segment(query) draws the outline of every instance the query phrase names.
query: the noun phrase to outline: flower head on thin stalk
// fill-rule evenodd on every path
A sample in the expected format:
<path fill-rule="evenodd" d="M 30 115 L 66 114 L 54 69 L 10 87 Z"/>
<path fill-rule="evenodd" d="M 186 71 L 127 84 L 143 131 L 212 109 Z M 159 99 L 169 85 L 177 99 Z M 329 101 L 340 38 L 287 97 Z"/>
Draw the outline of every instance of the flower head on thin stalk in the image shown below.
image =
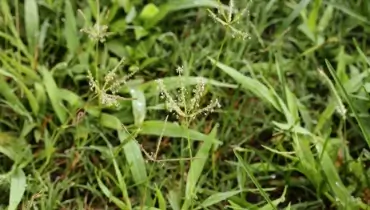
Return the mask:
<path fill-rule="evenodd" d="M 99 23 L 95 23 L 92 27 L 89 27 L 81 29 L 80 31 L 83 32 L 87 33 L 90 39 L 96 41 L 100 41 L 101 43 L 105 42 L 106 38 L 107 37 L 108 37 L 110 33 L 108 31 L 108 26 L 106 25 L 100 25 Z"/>
<path fill-rule="evenodd" d="M 184 78 L 182 74 L 183 72 L 183 67 L 176 68 L 179 75 L 179 81 L 180 87 L 175 97 L 172 96 L 168 91 L 162 80 L 158 78 L 157 82 L 160 92 L 160 97 L 165 100 L 166 106 L 170 112 L 174 112 L 178 117 L 185 118 L 187 122 L 194 120 L 198 115 L 203 114 L 207 114 L 213 112 L 217 108 L 222 107 L 217 99 L 213 100 L 206 106 L 202 108 L 200 106 L 201 100 L 205 93 L 205 78 L 199 78 L 198 82 L 195 88 L 189 93 L 184 83 Z"/>
<path fill-rule="evenodd" d="M 234 27 L 235 23 L 239 23 L 240 20 L 248 11 L 249 6 L 247 5 L 243 10 L 239 11 L 235 8 L 234 0 L 229 0 L 229 5 L 227 9 L 223 9 L 220 7 L 218 11 L 219 15 L 216 15 L 215 13 L 208 9 L 209 14 L 212 19 L 231 31 L 232 33 L 232 37 L 240 37 L 243 39 L 251 39 L 251 37 L 248 33 L 238 29 Z"/>
<path fill-rule="evenodd" d="M 109 32 L 108 31 L 108 26 L 106 25 L 102 25 L 99 20 L 99 17 L 97 21 L 93 26 L 86 27 L 81 29 L 80 31 L 85 33 L 88 34 L 89 38 L 94 41 L 100 41 L 101 43 L 105 42 L 107 37 L 112 34 Z M 81 10 L 79 10 L 81 14 L 85 20 L 86 22 L 86 18 L 85 16 Z"/>
<path fill-rule="evenodd" d="M 90 89 L 98 96 L 100 103 L 104 105 L 111 106 L 113 105 L 117 107 L 119 106 L 119 100 L 128 100 L 128 98 L 125 98 L 118 95 L 116 95 L 119 90 L 122 86 L 126 84 L 127 80 L 133 76 L 136 72 L 136 71 L 133 72 L 119 79 L 116 73 L 116 72 L 120 66 L 121 66 L 124 61 L 124 59 L 120 59 L 122 60 L 110 71 L 105 75 L 104 79 L 104 83 L 102 87 L 99 86 L 98 83 L 93 77 L 90 71 L 88 71 L 88 76 Z"/>

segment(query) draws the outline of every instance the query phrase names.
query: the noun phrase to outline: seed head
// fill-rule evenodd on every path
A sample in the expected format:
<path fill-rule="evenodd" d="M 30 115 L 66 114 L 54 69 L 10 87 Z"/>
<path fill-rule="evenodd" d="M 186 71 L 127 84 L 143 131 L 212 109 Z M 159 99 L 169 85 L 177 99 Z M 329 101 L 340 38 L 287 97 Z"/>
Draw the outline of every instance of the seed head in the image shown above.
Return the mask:
<path fill-rule="evenodd" d="M 161 79 L 156 80 L 158 87 L 160 91 L 160 98 L 164 100 L 167 108 L 170 112 L 176 113 L 177 117 L 185 118 L 189 122 L 195 119 L 198 115 L 203 114 L 205 115 L 212 112 L 217 108 L 221 107 L 218 100 L 212 100 L 210 104 L 203 108 L 200 108 L 201 100 L 205 93 L 205 79 L 201 77 L 198 81 L 195 88 L 191 92 L 189 95 L 186 87 L 185 87 L 182 67 L 175 69 L 179 75 L 179 81 L 180 87 L 177 92 L 176 96 L 174 97 L 169 93 L 166 87 Z"/>
<path fill-rule="evenodd" d="M 105 42 L 106 38 L 111 34 L 108 31 L 108 26 L 106 25 L 100 25 L 99 23 L 95 23 L 94 26 L 81 29 L 81 32 L 86 32 L 84 33 L 88 34 L 89 38 L 94 41 L 100 41 L 101 43 Z"/>
<path fill-rule="evenodd" d="M 88 75 L 89 83 L 91 91 L 94 91 L 95 94 L 97 94 L 100 100 L 100 103 L 109 106 L 119 106 L 118 100 L 126 100 L 129 98 L 125 98 L 118 95 L 116 95 L 123 85 L 125 85 L 128 79 L 132 77 L 136 72 L 136 71 L 129 74 L 119 79 L 116 73 L 117 69 L 120 67 L 124 60 L 125 59 L 121 59 L 121 60 L 117 65 L 117 66 L 107 73 L 104 78 L 104 83 L 102 87 L 99 86 L 98 83 L 93 77 L 90 71 L 88 71 Z"/>
<path fill-rule="evenodd" d="M 217 15 L 210 10 L 208 10 L 209 14 L 209 15 L 215 22 L 220 24 L 231 32 L 231 35 L 233 38 L 238 37 L 242 38 L 243 40 L 247 39 L 251 39 L 249 33 L 243 31 L 238 29 L 232 25 L 238 24 L 240 20 L 244 15 L 245 13 L 249 14 L 248 10 L 249 6 L 247 5 L 243 10 L 235 12 L 237 14 L 233 14 L 236 9 L 235 10 L 235 5 L 233 0 L 229 0 L 229 8 L 228 6 L 227 11 L 226 13 L 224 8 L 223 11 L 220 7 L 218 10 L 219 15 Z"/>

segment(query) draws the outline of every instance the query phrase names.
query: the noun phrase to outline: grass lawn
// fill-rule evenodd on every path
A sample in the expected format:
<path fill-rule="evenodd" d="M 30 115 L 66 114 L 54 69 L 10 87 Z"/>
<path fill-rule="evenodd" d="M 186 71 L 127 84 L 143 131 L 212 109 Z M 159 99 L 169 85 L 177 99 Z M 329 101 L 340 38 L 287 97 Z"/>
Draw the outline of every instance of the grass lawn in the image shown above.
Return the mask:
<path fill-rule="evenodd" d="M 40 210 L 63 209 L 135 209 L 139 210 L 258 209 L 268 210 L 281 209 L 370 209 L 370 23 L 370 0 L 237 0 L 233 1 L 203 0 L 82 0 L 1 0 L 0 8 L 0 209 L 35 209 Z"/>

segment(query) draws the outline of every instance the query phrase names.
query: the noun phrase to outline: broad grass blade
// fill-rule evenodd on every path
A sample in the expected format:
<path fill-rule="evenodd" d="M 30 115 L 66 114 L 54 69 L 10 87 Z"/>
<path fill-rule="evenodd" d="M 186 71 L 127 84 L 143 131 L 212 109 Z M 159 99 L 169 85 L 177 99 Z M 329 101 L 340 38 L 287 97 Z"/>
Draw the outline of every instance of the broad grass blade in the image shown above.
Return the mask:
<path fill-rule="evenodd" d="M 9 205 L 8 210 L 16 210 L 21 201 L 23 196 L 26 189 L 26 178 L 25 174 L 22 169 L 18 168 L 17 167 L 11 176 L 10 190 Z"/>

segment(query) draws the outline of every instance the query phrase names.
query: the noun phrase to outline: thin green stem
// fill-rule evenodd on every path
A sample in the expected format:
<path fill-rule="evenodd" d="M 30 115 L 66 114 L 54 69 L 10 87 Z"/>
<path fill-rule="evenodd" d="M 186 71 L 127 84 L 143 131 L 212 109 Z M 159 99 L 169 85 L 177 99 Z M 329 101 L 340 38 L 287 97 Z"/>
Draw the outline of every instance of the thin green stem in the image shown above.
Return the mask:
<path fill-rule="evenodd" d="M 221 44 L 220 51 L 219 49 L 216 61 L 219 62 L 220 57 L 225 44 L 227 39 L 227 36 L 224 36 L 223 40 Z M 212 68 L 211 72 L 215 72 L 214 71 L 216 67 L 216 63 L 214 63 Z M 227 35 L 227 31 L 228 31 L 226 28 L 226 33 Z"/>

